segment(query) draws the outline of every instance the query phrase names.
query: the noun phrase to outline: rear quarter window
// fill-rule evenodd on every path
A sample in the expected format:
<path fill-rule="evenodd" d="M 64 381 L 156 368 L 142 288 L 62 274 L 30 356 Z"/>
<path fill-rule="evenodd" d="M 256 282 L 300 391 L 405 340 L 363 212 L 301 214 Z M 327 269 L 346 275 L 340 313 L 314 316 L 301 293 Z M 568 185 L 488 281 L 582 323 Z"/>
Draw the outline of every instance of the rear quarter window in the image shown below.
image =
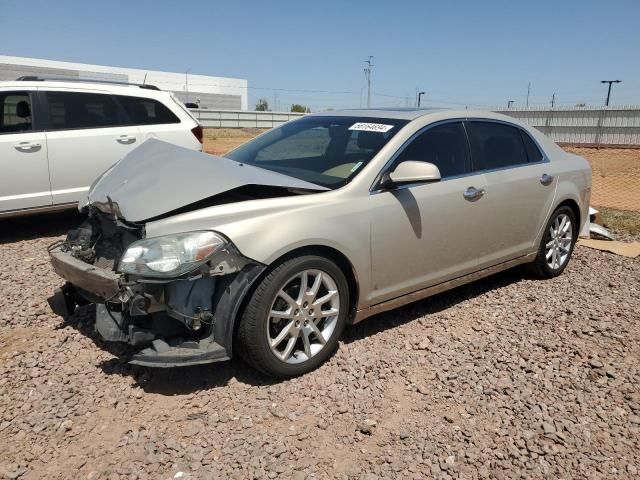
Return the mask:
<path fill-rule="evenodd" d="M 136 125 L 146 125 L 171 124 L 180 123 L 180 120 L 170 109 L 160 102 L 154 99 L 140 97 L 122 96 L 117 96 L 119 102 L 120 102 L 132 123 Z"/>
<path fill-rule="evenodd" d="M 534 163 L 542 161 L 543 158 L 543 154 L 538 147 L 529 134 L 521 130 L 520 131 L 521 135 L 524 143 L 529 163 Z"/>

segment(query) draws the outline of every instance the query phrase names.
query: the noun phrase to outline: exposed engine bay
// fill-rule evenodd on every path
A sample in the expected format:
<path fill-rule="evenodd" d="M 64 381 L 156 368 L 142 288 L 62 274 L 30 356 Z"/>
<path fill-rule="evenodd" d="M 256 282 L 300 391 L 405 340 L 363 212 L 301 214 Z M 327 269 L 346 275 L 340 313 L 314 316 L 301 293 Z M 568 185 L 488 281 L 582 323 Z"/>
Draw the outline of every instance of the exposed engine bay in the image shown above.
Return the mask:
<path fill-rule="evenodd" d="M 50 247 L 51 260 L 55 271 L 69 282 L 48 300 L 54 312 L 68 318 L 78 306 L 96 303 L 96 330 L 104 340 L 127 343 L 141 350 L 131 358 L 131 363 L 159 366 L 171 366 L 203 363 L 230 358 L 233 323 L 241 301 L 252 282 L 264 270 L 264 266 L 242 256 L 230 242 L 197 268 L 176 278 L 151 278 L 118 272 L 118 266 L 128 247 L 144 238 L 144 225 L 125 221 L 90 206 L 89 216 L 77 229 L 71 230 L 65 240 Z"/>

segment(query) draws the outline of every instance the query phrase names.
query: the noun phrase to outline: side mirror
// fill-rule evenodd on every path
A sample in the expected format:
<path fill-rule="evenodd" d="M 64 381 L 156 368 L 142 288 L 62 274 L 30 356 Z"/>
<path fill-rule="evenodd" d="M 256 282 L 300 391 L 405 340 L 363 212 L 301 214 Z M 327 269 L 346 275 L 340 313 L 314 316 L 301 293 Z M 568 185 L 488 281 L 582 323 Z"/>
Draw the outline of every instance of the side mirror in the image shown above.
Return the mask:
<path fill-rule="evenodd" d="M 388 172 L 384 174 L 381 183 L 382 188 L 391 188 L 402 185 L 426 183 L 435 182 L 441 180 L 441 175 L 438 167 L 432 163 L 417 161 L 409 161 L 411 160 L 400 163 L 393 172 Z"/>

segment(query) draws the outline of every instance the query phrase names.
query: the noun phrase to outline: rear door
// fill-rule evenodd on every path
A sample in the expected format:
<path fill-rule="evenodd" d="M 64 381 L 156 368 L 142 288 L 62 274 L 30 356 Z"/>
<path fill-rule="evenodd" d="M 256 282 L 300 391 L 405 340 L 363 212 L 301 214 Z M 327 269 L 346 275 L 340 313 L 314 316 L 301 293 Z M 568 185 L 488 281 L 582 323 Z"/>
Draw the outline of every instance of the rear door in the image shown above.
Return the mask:
<path fill-rule="evenodd" d="M 131 125 L 125 113 L 112 95 L 104 93 L 84 92 L 51 89 L 41 92 L 40 96 L 47 109 L 47 139 L 53 204 L 78 201 L 89 188 L 94 179 L 140 144 L 140 134 L 137 128 Z"/>
<path fill-rule="evenodd" d="M 161 101 L 152 98 L 129 96 L 116 96 L 132 123 L 138 127 L 143 141 L 150 138 L 154 138 L 190 149 L 201 149 L 202 145 L 191 131 L 198 123 L 185 113 L 181 114 L 189 119 L 182 120 Z M 168 94 L 167 101 L 174 102 Z"/>
<path fill-rule="evenodd" d="M 465 123 L 469 138 L 474 172 L 485 174 L 486 182 L 486 192 L 482 199 L 484 206 L 483 213 L 484 217 L 481 229 L 477 234 L 482 237 L 483 250 L 479 256 L 479 267 L 482 268 L 518 257 L 535 250 L 535 240 L 547 217 L 553 202 L 557 180 L 550 175 L 550 163 L 530 136 L 522 128 L 499 121 L 470 120 Z"/>
<path fill-rule="evenodd" d="M 14 91 L 10 90 L 0 90 L 0 212 L 38 207 L 50 206 L 52 201 L 50 189 L 46 137 L 39 124 L 38 111 L 34 108 L 37 101 L 35 90 Z"/>

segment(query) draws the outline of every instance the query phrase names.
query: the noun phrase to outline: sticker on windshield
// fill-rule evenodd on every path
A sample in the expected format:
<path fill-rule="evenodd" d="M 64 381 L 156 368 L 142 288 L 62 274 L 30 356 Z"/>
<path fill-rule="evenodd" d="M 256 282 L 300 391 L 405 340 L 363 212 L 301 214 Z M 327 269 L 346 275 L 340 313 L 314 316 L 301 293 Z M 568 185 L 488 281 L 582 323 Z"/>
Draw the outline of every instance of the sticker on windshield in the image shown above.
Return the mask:
<path fill-rule="evenodd" d="M 363 163 L 361 160 L 360 162 L 358 162 L 351 168 L 350 173 L 352 173 L 356 171 Z"/>
<path fill-rule="evenodd" d="M 358 122 L 349 127 L 349 130 L 362 131 L 378 132 L 383 133 L 387 132 L 395 126 L 391 125 L 373 123 L 366 123 Z"/>

